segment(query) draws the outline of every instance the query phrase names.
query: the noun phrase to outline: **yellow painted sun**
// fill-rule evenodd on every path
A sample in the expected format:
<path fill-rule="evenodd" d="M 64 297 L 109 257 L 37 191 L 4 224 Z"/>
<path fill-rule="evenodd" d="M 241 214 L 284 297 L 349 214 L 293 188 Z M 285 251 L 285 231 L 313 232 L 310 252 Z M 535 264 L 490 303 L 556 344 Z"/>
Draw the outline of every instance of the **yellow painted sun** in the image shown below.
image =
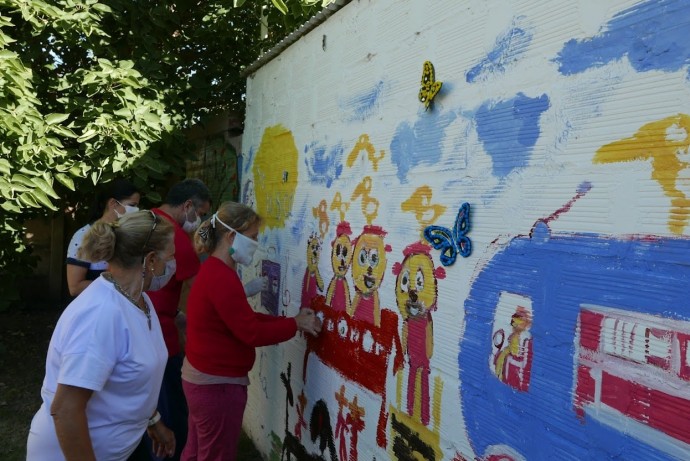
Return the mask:
<path fill-rule="evenodd" d="M 256 202 L 257 212 L 264 218 L 262 228 L 283 228 L 292 210 L 295 192 L 298 182 L 298 152 L 294 138 L 291 132 L 280 124 L 265 129 L 252 169 L 255 185 Z"/>

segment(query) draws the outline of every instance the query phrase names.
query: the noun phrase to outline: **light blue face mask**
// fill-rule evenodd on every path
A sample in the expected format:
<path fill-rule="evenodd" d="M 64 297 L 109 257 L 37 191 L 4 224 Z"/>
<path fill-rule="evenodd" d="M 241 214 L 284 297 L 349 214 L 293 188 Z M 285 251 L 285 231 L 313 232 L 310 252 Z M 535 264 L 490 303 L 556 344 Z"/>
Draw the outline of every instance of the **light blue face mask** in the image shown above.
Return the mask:
<path fill-rule="evenodd" d="M 160 289 L 164 287 L 170 280 L 176 271 L 176 259 L 171 259 L 173 260 L 166 261 L 164 272 L 162 275 L 153 275 L 150 285 L 147 291 L 155 291 Z"/>

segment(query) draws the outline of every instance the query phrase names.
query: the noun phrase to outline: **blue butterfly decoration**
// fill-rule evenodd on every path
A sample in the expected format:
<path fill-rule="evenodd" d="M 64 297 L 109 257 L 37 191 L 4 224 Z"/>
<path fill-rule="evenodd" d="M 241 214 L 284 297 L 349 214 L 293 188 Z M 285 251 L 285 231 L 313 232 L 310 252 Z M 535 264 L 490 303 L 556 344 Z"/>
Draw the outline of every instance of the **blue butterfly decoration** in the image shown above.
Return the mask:
<path fill-rule="evenodd" d="M 461 205 L 452 231 L 445 227 L 433 225 L 429 226 L 424 229 L 424 236 L 434 249 L 441 250 L 440 261 L 443 266 L 453 265 L 459 253 L 462 257 L 468 257 L 471 252 L 471 242 L 467 234 L 470 229 L 470 204 L 466 202 Z"/>

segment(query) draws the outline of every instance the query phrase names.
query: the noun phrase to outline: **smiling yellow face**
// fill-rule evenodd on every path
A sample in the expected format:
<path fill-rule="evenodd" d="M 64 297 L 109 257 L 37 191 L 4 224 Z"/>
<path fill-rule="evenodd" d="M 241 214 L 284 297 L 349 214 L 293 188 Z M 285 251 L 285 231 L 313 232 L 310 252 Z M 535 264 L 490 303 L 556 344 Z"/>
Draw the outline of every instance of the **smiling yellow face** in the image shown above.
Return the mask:
<path fill-rule="evenodd" d="M 434 273 L 434 269 L 433 262 L 430 256 L 426 254 L 412 254 L 403 261 L 402 266 L 396 280 L 396 299 L 397 305 L 402 315 L 403 319 L 418 317 L 425 315 L 427 311 L 435 305 L 437 297 L 437 282 Z"/>
<path fill-rule="evenodd" d="M 369 295 L 378 290 L 382 282 L 387 263 L 385 243 L 381 235 L 370 234 L 364 233 L 359 236 L 353 252 L 352 274 L 355 287 L 361 293 L 365 295 Z"/>

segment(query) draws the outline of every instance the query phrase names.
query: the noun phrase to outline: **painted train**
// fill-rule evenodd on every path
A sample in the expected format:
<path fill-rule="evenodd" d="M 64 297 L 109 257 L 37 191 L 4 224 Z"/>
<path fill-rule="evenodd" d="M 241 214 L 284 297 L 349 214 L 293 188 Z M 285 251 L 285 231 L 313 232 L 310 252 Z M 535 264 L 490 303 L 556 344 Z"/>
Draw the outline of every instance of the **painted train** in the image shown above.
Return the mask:
<path fill-rule="evenodd" d="M 690 239 L 638 235 L 614 237 L 591 234 L 552 234 L 546 221 L 538 221 L 529 236 L 515 237 L 502 247 L 475 275 L 465 306 L 465 322 L 458 356 L 461 399 L 467 434 L 477 458 L 487 461 L 617 459 L 633 460 L 690 459 Z"/>

